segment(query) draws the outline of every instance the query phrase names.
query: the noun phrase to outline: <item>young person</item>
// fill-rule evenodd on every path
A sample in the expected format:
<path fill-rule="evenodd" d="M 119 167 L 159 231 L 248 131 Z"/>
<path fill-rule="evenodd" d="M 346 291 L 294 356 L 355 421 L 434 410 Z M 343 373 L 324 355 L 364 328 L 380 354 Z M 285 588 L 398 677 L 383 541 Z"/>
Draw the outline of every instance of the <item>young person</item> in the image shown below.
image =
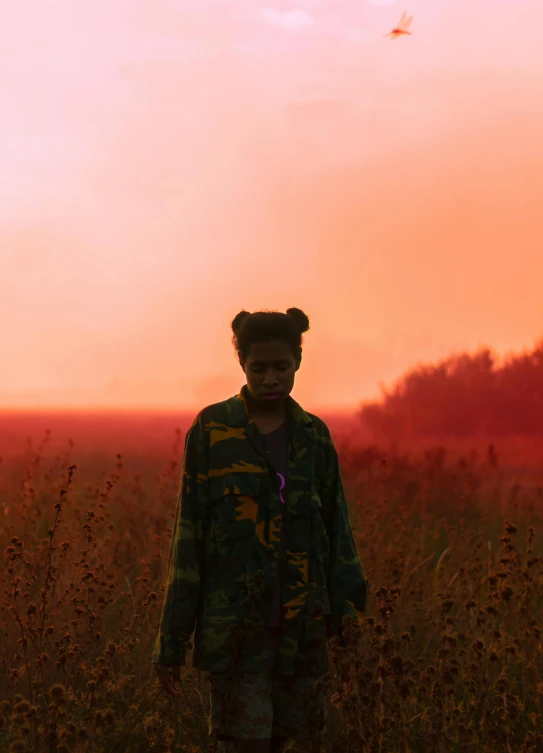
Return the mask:
<path fill-rule="evenodd" d="M 186 643 L 195 629 L 193 667 L 211 672 L 210 734 L 231 742 L 237 752 L 278 753 L 290 738 L 314 739 L 316 751 L 325 726 L 323 690 L 313 683 L 328 670 L 327 638 L 341 633 L 343 615 L 350 615 L 356 623 L 365 608 L 367 587 L 350 525 L 336 450 L 325 422 L 306 411 L 290 396 L 302 358 L 302 334 L 309 329 L 309 319 L 300 309 L 292 308 L 285 312 L 241 312 L 232 320 L 233 343 L 247 382 L 237 396 L 204 408 L 195 419 L 185 439 L 185 458 L 171 545 L 162 618 L 153 656 L 162 687 L 173 696 L 179 695 L 180 667 L 185 664 Z"/>

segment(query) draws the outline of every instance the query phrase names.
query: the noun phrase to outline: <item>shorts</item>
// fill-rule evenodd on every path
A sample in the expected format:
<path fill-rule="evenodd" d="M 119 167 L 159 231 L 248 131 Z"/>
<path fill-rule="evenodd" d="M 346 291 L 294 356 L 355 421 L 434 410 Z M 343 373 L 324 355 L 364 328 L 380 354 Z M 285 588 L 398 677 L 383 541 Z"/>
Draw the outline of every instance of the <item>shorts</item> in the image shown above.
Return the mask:
<path fill-rule="evenodd" d="M 273 672 L 280 628 L 268 628 L 266 642 L 262 655 L 262 671 L 257 673 L 231 674 L 229 695 L 225 697 L 228 672 L 211 673 L 211 710 L 209 720 L 209 734 L 221 740 L 236 739 L 268 739 L 273 736 L 302 739 L 318 739 L 325 732 L 325 706 L 323 689 L 316 691 L 313 686 L 318 677 L 297 677 L 293 675 L 278 676 Z"/>

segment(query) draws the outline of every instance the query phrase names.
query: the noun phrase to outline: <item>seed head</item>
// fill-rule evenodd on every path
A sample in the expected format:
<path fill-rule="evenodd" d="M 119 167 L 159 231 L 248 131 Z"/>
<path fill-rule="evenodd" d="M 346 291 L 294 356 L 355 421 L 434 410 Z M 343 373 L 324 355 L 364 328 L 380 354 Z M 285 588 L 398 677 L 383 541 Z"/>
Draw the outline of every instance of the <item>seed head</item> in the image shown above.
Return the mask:
<path fill-rule="evenodd" d="M 56 684 L 52 686 L 51 687 L 49 691 L 49 692 L 52 698 L 56 699 L 60 699 L 64 696 L 65 690 L 64 686 L 60 684 Z"/>

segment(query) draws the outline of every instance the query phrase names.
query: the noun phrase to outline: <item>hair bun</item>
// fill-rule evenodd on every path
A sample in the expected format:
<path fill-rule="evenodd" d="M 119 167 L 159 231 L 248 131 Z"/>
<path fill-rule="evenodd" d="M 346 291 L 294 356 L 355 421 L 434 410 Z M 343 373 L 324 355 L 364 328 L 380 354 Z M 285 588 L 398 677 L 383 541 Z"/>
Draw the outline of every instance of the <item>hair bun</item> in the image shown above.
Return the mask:
<path fill-rule="evenodd" d="M 247 318 L 251 316 L 250 312 L 243 310 L 242 309 L 235 317 L 232 321 L 231 324 L 232 331 L 235 333 L 238 331 L 241 325 Z"/>
<path fill-rule="evenodd" d="M 294 321 L 301 334 L 309 330 L 309 319 L 305 313 L 301 310 L 297 308 L 288 308 L 286 314 Z"/>

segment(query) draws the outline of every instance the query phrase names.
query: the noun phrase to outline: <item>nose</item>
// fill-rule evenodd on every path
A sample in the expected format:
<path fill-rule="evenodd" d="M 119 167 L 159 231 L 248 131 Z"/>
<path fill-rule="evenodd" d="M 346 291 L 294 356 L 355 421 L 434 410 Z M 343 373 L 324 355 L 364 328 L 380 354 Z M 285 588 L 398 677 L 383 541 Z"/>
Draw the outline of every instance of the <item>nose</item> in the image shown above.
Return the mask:
<path fill-rule="evenodd" d="M 263 383 L 265 387 L 273 387 L 278 385 L 279 381 L 277 377 L 277 374 L 273 369 L 265 374 L 264 382 Z"/>

